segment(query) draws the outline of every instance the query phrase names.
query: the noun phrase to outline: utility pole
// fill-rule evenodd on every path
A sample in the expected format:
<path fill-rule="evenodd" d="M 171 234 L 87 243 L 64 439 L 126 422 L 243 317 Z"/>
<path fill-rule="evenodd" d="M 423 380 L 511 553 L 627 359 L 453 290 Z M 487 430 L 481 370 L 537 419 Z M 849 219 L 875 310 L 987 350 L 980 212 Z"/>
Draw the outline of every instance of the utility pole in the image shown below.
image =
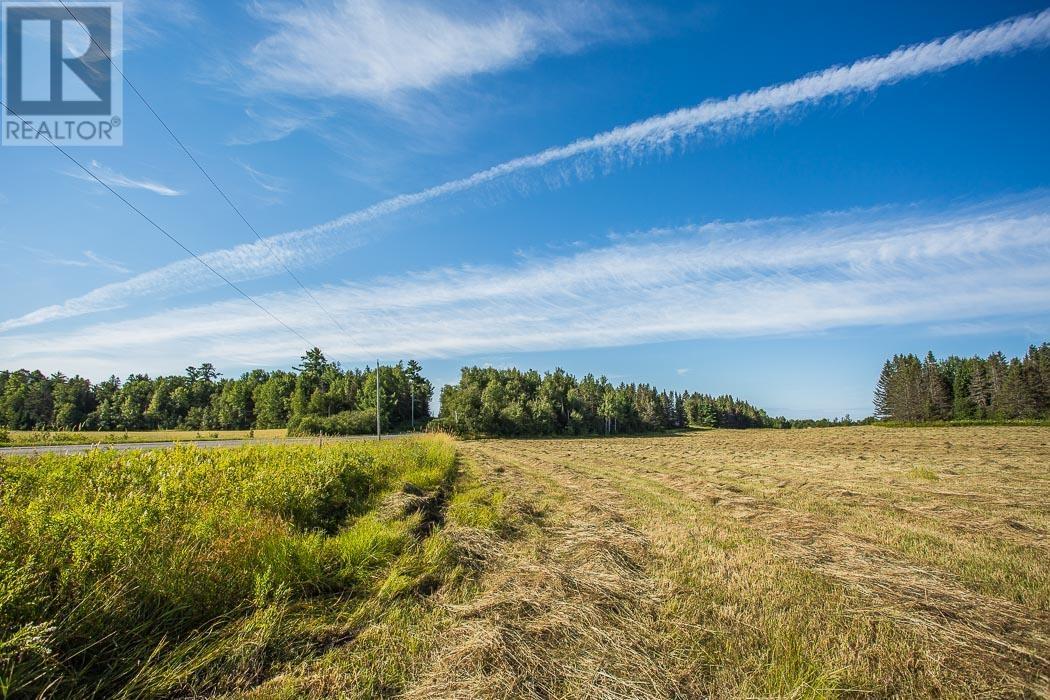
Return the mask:
<path fill-rule="evenodd" d="M 379 360 L 377 357 L 376 374 L 376 393 L 377 433 L 377 440 L 381 441 L 381 426 L 380 411 L 381 407 L 380 398 L 380 365 Z"/>

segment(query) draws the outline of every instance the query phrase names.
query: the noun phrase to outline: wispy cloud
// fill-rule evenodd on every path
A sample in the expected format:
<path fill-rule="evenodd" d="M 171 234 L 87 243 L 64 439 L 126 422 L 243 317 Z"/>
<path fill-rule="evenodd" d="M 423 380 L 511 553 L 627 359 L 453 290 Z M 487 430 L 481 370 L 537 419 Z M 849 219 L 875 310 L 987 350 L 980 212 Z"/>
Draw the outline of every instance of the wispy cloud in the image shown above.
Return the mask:
<path fill-rule="evenodd" d="M 1021 50 L 1045 46 L 1050 40 L 1050 9 L 1038 14 L 1010 19 L 973 32 L 962 32 L 949 37 L 898 49 L 892 53 L 821 71 L 797 80 L 701 104 L 627 125 L 563 146 L 508 161 L 485 170 L 414 193 L 399 195 L 317 226 L 270 237 L 267 244 L 251 243 L 206 254 L 203 259 L 230 279 L 242 281 L 281 273 L 284 265 L 306 265 L 344 252 L 362 243 L 360 226 L 405 210 L 484 186 L 490 183 L 589 158 L 609 165 L 643 157 L 653 152 L 675 148 L 705 137 L 783 118 L 834 99 L 869 91 L 910 78 L 943 71 L 955 66 Z M 101 287 L 85 295 L 0 323 L 2 331 L 122 306 L 142 295 L 164 297 L 217 285 L 214 277 L 191 258 L 156 269 L 122 283 Z"/>
<path fill-rule="evenodd" d="M 238 166 L 242 168 L 252 181 L 259 187 L 265 191 L 274 194 L 280 194 L 288 192 L 286 181 L 282 178 L 265 173 L 260 171 L 248 164 L 238 160 L 235 160 Z"/>
<path fill-rule="evenodd" d="M 190 26 L 200 18 L 194 0 L 124 0 L 123 4 L 124 20 L 126 25 L 125 38 L 125 45 L 128 50 L 138 50 L 166 40 L 171 36 L 173 30 L 181 30 Z"/>
<path fill-rule="evenodd" d="M 106 269 L 110 271 L 126 274 L 131 271 L 118 261 L 99 255 L 89 250 L 83 251 L 80 258 L 66 258 L 56 257 L 51 253 L 39 249 L 26 247 L 26 249 L 40 256 L 39 260 L 46 264 L 70 267 Z"/>
<path fill-rule="evenodd" d="M 262 302 L 340 359 L 365 360 L 374 357 L 445 357 L 633 344 L 680 339 L 778 335 L 859 326 L 965 322 L 993 317 L 1023 329 L 1031 318 L 1050 312 L 1050 196 L 1039 192 L 1023 200 L 921 214 L 884 210 L 686 227 L 649 239 L 620 243 L 560 257 L 525 260 L 514 266 L 437 269 L 402 278 L 322 287 L 311 291 L 350 328 L 354 341 L 332 331 L 331 324 L 301 292 L 262 296 Z M 175 366 L 187 356 L 212 358 L 231 363 L 279 364 L 299 356 L 301 342 L 246 302 L 230 301 L 182 308 L 117 323 L 96 324 L 79 330 L 12 335 L 0 339 L 4 355 L 16 363 L 88 371 L 80 362 L 106 362 L 132 353 L 153 370 Z"/>
<path fill-rule="evenodd" d="M 259 109 L 246 108 L 245 112 L 249 122 L 227 141 L 229 146 L 242 146 L 279 141 L 294 133 L 325 121 L 332 116 L 332 112 L 321 108 L 308 110 L 279 103 L 270 103 Z"/>
<path fill-rule="evenodd" d="M 165 197 L 176 197 L 181 196 L 185 193 L 165 185 L 157 182 L 144 179 L 134 179 L 108 168 L 94 159 L 89 166 L 93 175 L 106 184 L 114 188 L 144 190 Z M 95 179 L 83 171 L 71 169 L 62 173 L 67 176 L 88 182 L 96 183 Z"/>
<path fill-rule="evenodd" d="M 928 327 L 927 331 L 931 334 L 937 336 L 964 336 L 987 335 L 1020 332 L 1032 338 L 1037 342 L 1045 342 L 1046 337 L 1050 337 L 1050 309 L 1048 309 L 1048 315 L 1029 319 L 1020 322 L 1016 319 L 1007 322 L 1001 319 L 983 319 L 962 321 L 943 324 L 934 324 Z"/>
<path fill-rule="evenodd" d="M 540 1 L 521 7 L 506 2 L 429 5 L 409 0 L 328 0 L 286 6 L 265 2 L 256 3 L 257 15 L 275 24 L 275 32 L 256 45 L 246 62 L 252 73 L 250 84 L 255 90 L 311 97 L 353 97 L 381 103 L 404 91 L 433 89 L 452 80 L 501 70 L 530 61 L 539 55 L 570 53 L 592 43 L 627 34 L 626 12 L 609 3 Z"/>

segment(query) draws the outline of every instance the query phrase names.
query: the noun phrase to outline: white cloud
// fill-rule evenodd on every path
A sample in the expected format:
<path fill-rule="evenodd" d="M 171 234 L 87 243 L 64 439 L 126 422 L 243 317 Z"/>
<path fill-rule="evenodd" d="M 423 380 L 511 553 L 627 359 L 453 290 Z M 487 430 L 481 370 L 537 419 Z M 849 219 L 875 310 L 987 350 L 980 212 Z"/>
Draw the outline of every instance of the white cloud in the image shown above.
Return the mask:
<path fill-rule="evenodd" d="M 352 340 L 333 330 L 330 322 L 301 292 L 267 294 L 260 301 L 340 360 L 366 360 L 376 357 L 461 357 L 469 355 L 625 345 L 679 339 L 762 336 L 817 331 L 854 326 L 961 323 L 990 318 L 1021 328 L 1050 310 L 1050 197 L 1039 193 L 1024 200 L 923 215 L 897 215 L 884 210 L 687 227 L 653 237 L 557 257 L 526 260 L 514 266 L 437 269 L 405 277 L 317 288 L 311 292 L 349 328 Z M 126 321 L 91 325 L 82 329 L 4 336 L 0 352 L 13 363 L 85 372 L 133 356 L 138 367 L 154 371 L 178 368 L 191 356 L 232 363 L 282 364 L 301 354 L 300 341 L 245 301 L 232 301 L 174 309 Z"/>
<path fill-rule="evenodd" d="M 246 62 L 252 72 L 251 85 L 255 90 L 311 97 L 352 97 L 381 102 L 403 91 L 432 89 L 456 79 L 502 70 L 531 60 L 540 55 L 573 52 L 590 43 L 625 33 L 622 25 L 611 18 L 624 19 L 609 3 L 575 2 L 542 2 L 523 7 L 502 3 L 448 3 L 429 5 L 408 0 L 312 0 L 291 6 L 257 3 L 257 14 L 276 25 L 276 31 L 256 45 Z"/>
<path fill-rule="evenodd" d="M 308 110 L 295 108 L 281 104 L 268 104 L 261 111 L 249 108 L 244 111 L 250 122 L 228 141 L 228 145 L 240 146 L 279 141 L 296 132 L 322 122 L 331 117 L 332 113 L 324 109 Z"/>
<path fill-rule="evenodd" d="M 1030 319 L 1020 322 L 1015 318 L 1012 322 L 995 319 L 964 321 L 942 324 L 934 324 L 928 327 L 927 331 L 934 336 L 966 336 L 985 335 L 1022 332 L 1037 342 L 1045 342 L 1046 337 L 1050 337 L 1050 319 L 1044 317 Z"/>
<path fill-rule="evenodd" d="M 624 126 L 565 145 L 499 164 L 491 168 L 414 193 L 399 195 L 317 226 L 269 237 L 267 244 L 256 242 L 202 255 L 209 264 L 236 282 L 282 273 L 285 266 L 305 265 L 334 256 L 362 244 L 361 225 L 506 178 L 527 174 L 554 165 L 592 157 L 606 163 L 628 160 L 714 134 L 782 117 L 836 98 L 871 90 L 912 77 L 943 71 L 961 64 L 1047 44 L 1050 39 L 1050 9 L 1037 14 L 1008 20 L 974 32 L 964 32 L 942 39 L 902 48 L 886 55 L 815 73 L 794 81 L 701 104 Z M 141 296 L 165 297 L 222 284 L 193 259 L 184 259 L 120 283 L 101 287 L 85 295 L 0 323 L 0 332 L 44 322 L 73 317 L 106 309 L 118 308 Z"/>
<path fill-rule="evenodd" d="M 124 21 L 126 25 L 125 40 L 125 47 L 129 50 L 143 49 L 170 38 L 174 30 L 182 30 L 191 26 L 200 19 L 194 0 L 123 0 Z"/>
<path fill-rule="evenodd" d="M 259 187 L 265 191 L 273 194 L 288 193 L 286 181 L 282 178 L 264 173 L 260 171 L 248 164 L 238 160 L 234 160 L 247 174 L 252 181 Z"/>
<path fill-rule="evenodd" d="M 57 265 L 69 267 L 92 268 L 97 268 L 125 274 L 131 271 L 118 261 L 99 255 L 89 250 L 82 251 L 82 258 L 62 258 L 56 257 L 46 251 L 33 248 L 26 249 L 43 256 L 39 259 L 46 264 Z"/>
<path fill-rule="evenodd" d="M 127 273 L 131 271 L 121 263 L 117 261 L 97 254 L 89 250 L 84 250 L 83 255 L 89 264 L 116 272 L 123 273 Z"/>
<path fill-rule="evenodd" d="M 62 173 L 73 178 L 97 184 L 97 179 L 113 188 L 142 190 L 166 197 L 181 197 L 184 193 L 166 185 L 145 179 L 134 179 L 111 169 L 94 160 L 88 165 L 93 177 L 82 170 L 70 170 Z"/>

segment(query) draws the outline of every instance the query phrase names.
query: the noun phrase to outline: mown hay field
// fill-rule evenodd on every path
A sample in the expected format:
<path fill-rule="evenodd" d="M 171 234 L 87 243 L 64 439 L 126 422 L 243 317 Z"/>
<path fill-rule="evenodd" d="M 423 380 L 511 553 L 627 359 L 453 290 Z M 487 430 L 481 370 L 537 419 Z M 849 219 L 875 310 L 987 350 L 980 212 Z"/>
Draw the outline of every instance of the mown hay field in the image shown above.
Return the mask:
<path fill-rule="evenodd" d="M 1050 429 L 1034 428 L 893 429 L 870 427 L 788 431 L 715 431 L 654 437 L 596 440 L 482 441 L 465 445 L 464 450 L 492 483 L 530 500 L 546 521 L 545 570 L 523 559 L 517 600 L 505 600 L 516 576 L 504 581 L 502 614 L 488 616 L 492 634 L 503 628 L 500 644 L 467 642 L 471 655 L 487 659 L 475 668 L 447 665 L 443 686 L 465 690 L 499 676 L 504 688 L 526 688 L 531 697 L 1041 697 L 1050 692 Z M 516 606 L 521 619 L 506 615 L 506 605 Z"/>

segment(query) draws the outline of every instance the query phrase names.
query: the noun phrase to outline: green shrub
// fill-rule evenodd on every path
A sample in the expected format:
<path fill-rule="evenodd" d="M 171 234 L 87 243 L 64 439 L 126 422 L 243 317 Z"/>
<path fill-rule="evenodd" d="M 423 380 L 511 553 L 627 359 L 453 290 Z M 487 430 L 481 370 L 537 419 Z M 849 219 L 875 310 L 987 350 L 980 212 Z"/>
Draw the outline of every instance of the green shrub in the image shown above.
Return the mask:
<path fill-rule="evenodd" d="M 289 424 L 289 436 L 326 435 L 362 435 L 375 433 L 376 427 L 376 414 L 374 410 L 359 410 L 339 413 L 329 417 L 308 415 L 294 418 Z M 383 429 L 388 430 L 388 424 L 384 421 Z"/>
<path fill-rule="evenodd" d="M 5 429 L 0 429 L 0 444 L 10 443 L 11 439 L 9 431 Z"/>

